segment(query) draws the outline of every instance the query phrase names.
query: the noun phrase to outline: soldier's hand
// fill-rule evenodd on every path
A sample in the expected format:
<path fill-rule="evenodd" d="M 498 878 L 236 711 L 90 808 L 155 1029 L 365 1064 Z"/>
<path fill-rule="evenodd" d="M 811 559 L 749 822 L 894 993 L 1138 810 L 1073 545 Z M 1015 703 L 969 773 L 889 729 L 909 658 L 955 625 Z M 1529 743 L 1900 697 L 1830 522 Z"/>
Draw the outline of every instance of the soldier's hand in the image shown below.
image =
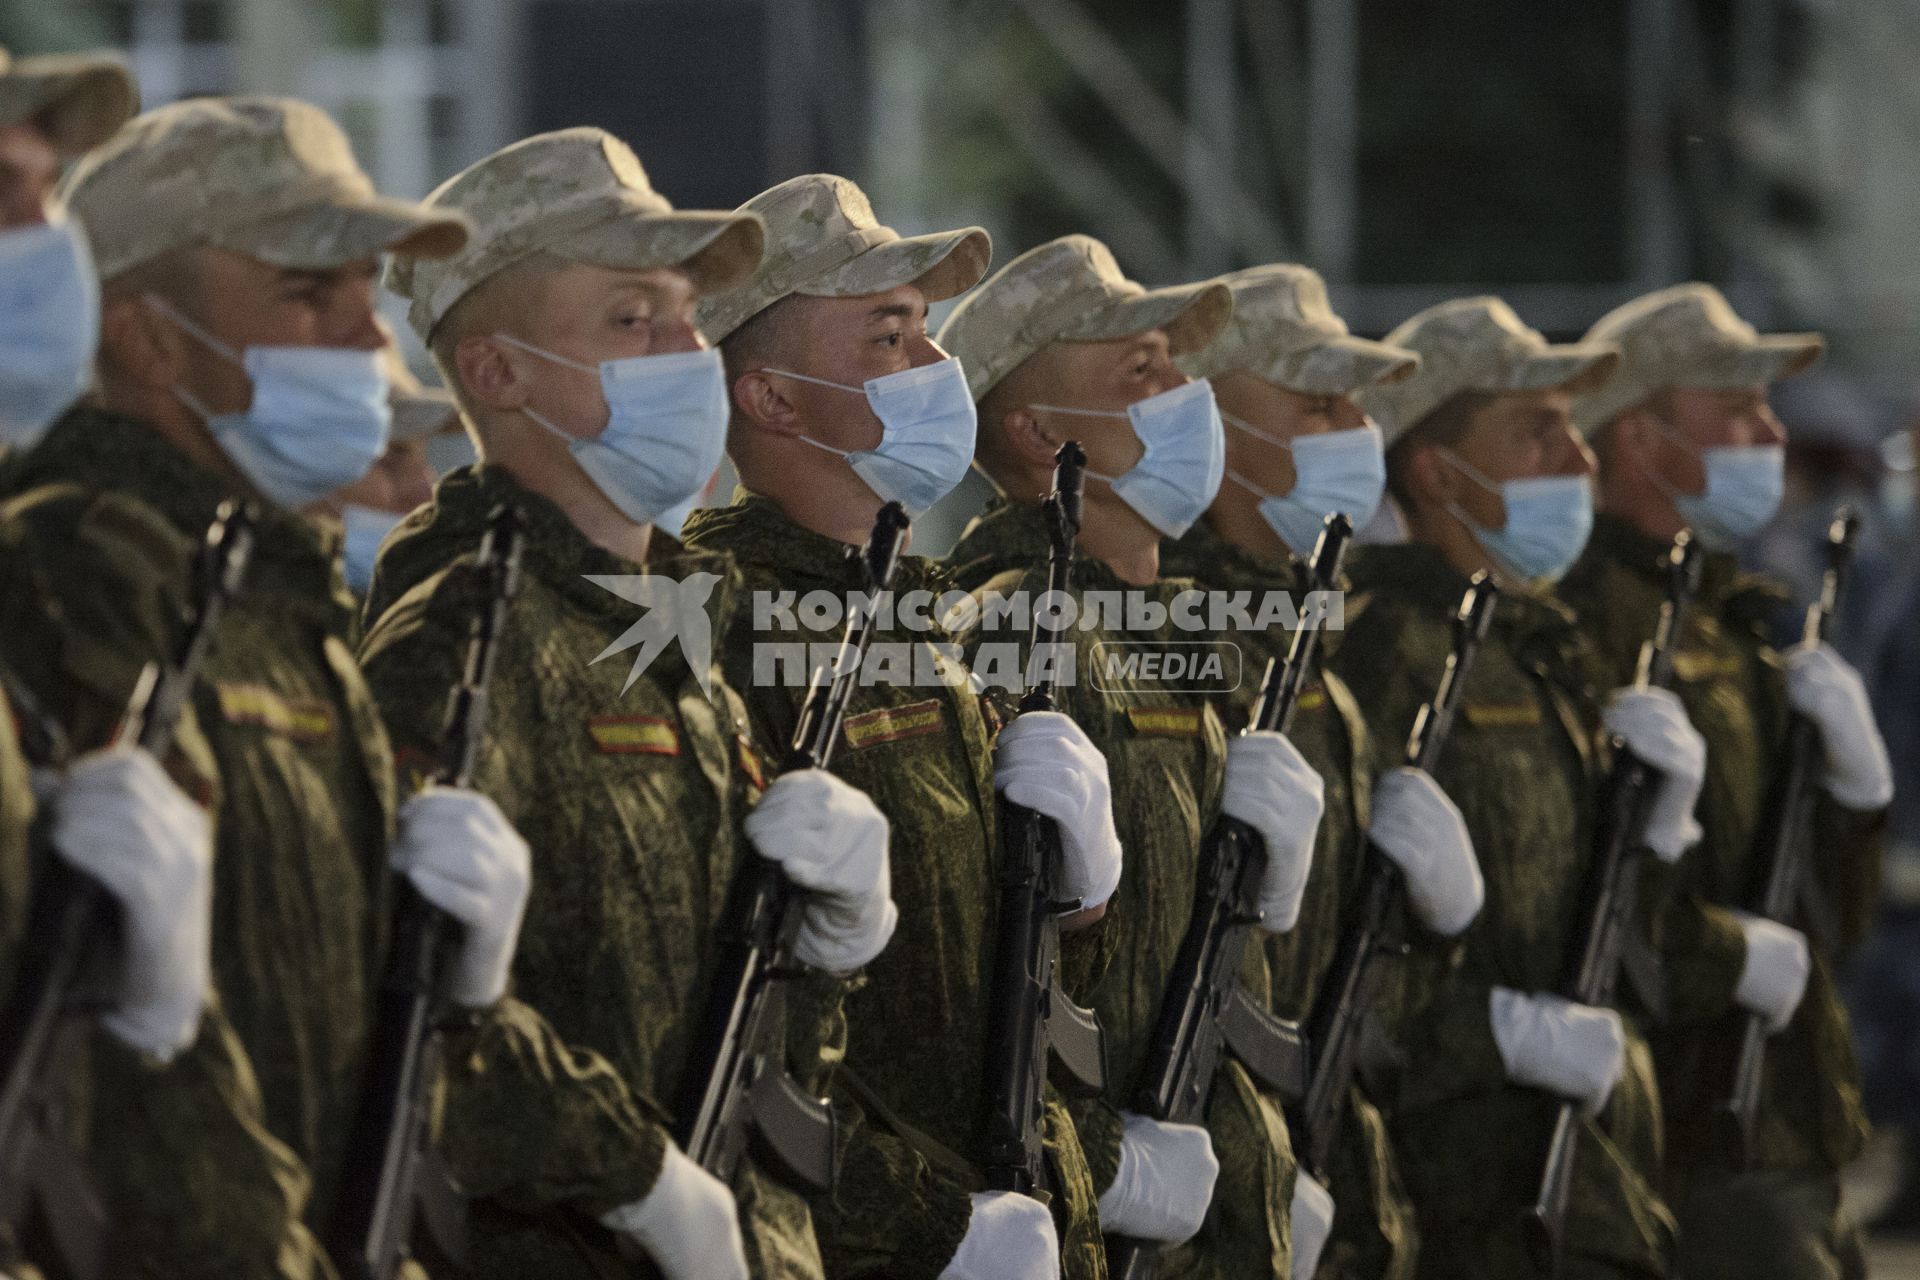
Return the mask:
<path fill-rule="evenodd" d="M 1070 716 L 1055 712 L 1022 713 L 999 732 L 995 750 L 995 787 L 1015 803 L 1053 819 L 1059 826 L 1062 848 L 1059 891 L 1064 899 L 1079 901 L 1083 909 L 1104 905 L 1120 883 L 1122 851 L 1113 818 L 1107 760 Z"/>
<path fill-rule="evenodd" d="M 1704 834 L 1693 813 L 1705 773 L 1706 749 L 1704 740 L 1691 724 L 1678 697 L 1669 690 L 1652 688 L 1614 690 L 1604 711 L 1606 729 L 1622 739 L 1629 753 L 1662 775 L 1650 808 L 1644 844 L 1664 862 L 1674 862 Z"/>
<path fill-rule="evenodd" d="M 1162 1122 L 1124 1111 L 1118 1170 L 1112 1184 L 1099 1199 L 1099 1211 L 1103 1230 L 1140 1239 L 1177 1243 L 1190 1239 L 1204 1223 L 1220 1167 L 1207 1130 L 1201 1126 Z"/>
<path fill-rule="evenodd" d="M 1524 993 L 1496 986 L 1490 994 L 1490 1022 L 1494 1038 L 1510 1080 L 1581 1102 L 1593 1115 L 1602 1110 L 1625 1068 L 1625 1034 L 1619 1014 L 1611 1009 L 1577 1004 L 1555 995 Z"/>
<path fill-rule="evenodd" d="M 1290 1212 L 1291 1257 L 1290 1280 L 1311 1280 L 1317 1270 L 1320 1258 L 1331 1232 L 1335 1214 L 1335 1203 L 1327 1189 L 1303 1170 L 1296 1177 Z"/>
<path fill-rule="evenodd" d="M 1265 847 L 1266 865 L 1259 898 L 1264 930 L 1282 933 L 1296 926 L 1312 862 L 1314 844 L 1324 808 L 1324 781 L 1283 733 L 1251 730 L 1228 742 L 1221 806 L 1224 813 L 1250 825 L 1260 833 Z"/>
<path fill-rule="evenodd" d="M 390 861 L 427 901 L 463 925 L 462 941 L 450 975 L 449 994 L 457 1003 L 474 1009 L 491 1005 L 504 995 L 530 886 L 530 858 L 528 846 L 490 798 L 476 792 L 432 785 L 408 801 L 399 812 L 399 830 Z"/>
<path fill-rule="evenodd" d="M 1857 672 L 1828 645 L 1803 643 L 1785 652 L 1789 700 L 1793 707 L 1819 727 L 1826 767 L 1822 785 L 1839 804 L 1862 813 L 1879 809 L 1892 802 L 1893 782 L 1890 761 L 1863 683 Z"/>
<path fill-rule="evenodd" d="M 1415 767 L 1401 767 L 1384 774 L 1375 785 L 1369 836 L 1403 873 L 1412 907 L 1426 927 L 1443 937 L 1457 936 L 1475 919 L 1484 901 L 1484 882 L 1462 813 L 1428 773 Z"/>
<path fill-rule="evenodd" d="M 1029 1197 L 1012 1192 L 998 1191 L 972 1194 L 972 1210 L 965 1236 L 940 1275 L 940 1280 L 1057 1280 L 1060 1275 L 1059 1244 L 1049 1209 Z"/>
<path fill-rule="evenodd" d="M 763 856 L 781 865 L 792 882 L 807 891 L 795 944 L 796 955 L 804 963 L 831 973 L 846 974 L 868 963 L 883 950 L 897 925 L 898 911 L 890 895 L 889 822 L 865 793 L 821 769 L 788 772 L 775 780 L 745 820 L 745 833 Z"/>
<path fill-rule="evenodd" d="M 107 1029 L 135 1049 L 165 1061 L 194 1040 L 210 986 L 211 832 L 206 813 L 174 785 L 158 762 L 145 750 L 124 746 L 82 756 L 67 772 L 53 800 L 52 848 L 66 861 L 100 884 L 120 906 L 124 944 L 124 972 L 114 1008 L 102 1020 Z"/>
<path fill-rule="evenodd" d="M 1746 954 L 1734 999 L 1741 1007 L 1766 1018 L 1772 1033 L 1777 1034 L 1790 1023 L 1805 993 L 1811 965 L 1808 943 L 1804 933 L 1772 920 L 1737 911 L 1746 943 Z"/>
<path fill-rule="evenodd" d="M 602 1215 L 601 1223 L 640 1249 L 657 1266 L 667 1280 L 749 1280 L 734 1196 L 725 1185 L 670 1144 L 653 1188 L 639 1201 Z"/>

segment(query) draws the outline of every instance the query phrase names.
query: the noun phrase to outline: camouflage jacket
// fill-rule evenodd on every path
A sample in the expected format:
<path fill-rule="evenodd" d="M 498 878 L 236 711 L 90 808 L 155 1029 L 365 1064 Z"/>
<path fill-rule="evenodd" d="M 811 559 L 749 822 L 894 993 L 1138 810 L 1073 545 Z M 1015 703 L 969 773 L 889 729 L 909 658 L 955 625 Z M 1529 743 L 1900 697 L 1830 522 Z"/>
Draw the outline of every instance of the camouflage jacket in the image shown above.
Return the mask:
<path fill-rule="evenodd" d="M 308 1222 L 324 1221 L 353 1104 L 383 904 L 392 797 L 386 738 L 348 647 L 350 621 L 329 544 L 289 512 L 264 513 L 245 592 L 228 612 L 189 709 L 208 759 L 206 788 L 215 816 L 214 974 L 226 1018 L 210 1017 L 203 1071 L 175 1074 L 195 1053 L 175 1061 L 166 1090 L 137 1087 L 145 1066 L 110 1048 L 96 1055 L 114 1075 L 94 1089 L 95 1133 L 106 1132 L 113 1156 L 99 1163 L 116 1216 L 139 1243 L 128 1245 L 129 1271 L 169 1275 L 305 1275 L 323 1264 L 298 1219 L 313 1173 Z M 70 412 L 32 453 L 8 459 L 0 489 L 12 495 L 0 510 L 0 597 L 23 603 L 0 642 L 18 679 L 82 750 L 108 740 L 142 665 L 170 658 L 191 579 L 193 554 L 226 488 L 140 423 L 84 407 Z M 104 1107 L 137 1109 L 163 1132 L 157 1152 L 128 1147 L 101 1126 Z M 188 1203 L 169 1208 L 174 1188 Z"/>
<path fill-rule="evenodd" d="M 970 1215 L 969 1192 L 983 1189 L 978 1160 L 995 830 L 989 726 L 954 646 L 935 622 L 928 631 L 909 630 L 899 617 L 873 634 L 875 653 L 897 656 L 919 671 L 863 685 L 853 693 L 832 771 L 867 792 L 891 821 L 891 887 L 901 915 L 895 938 L 847 998 L 848 1048 L 833 1085 L 846 1139 L 838 1188 L 813 1207 L 828 1271 L 834 1276 L 935 1280 L 962 1238 Z M 778 645 L 837 645 L 844 624 L 809 626 L 802 608 L 788 621 L 772 609 L 756 624 L 762 604 L 824 591 L 842 600 L 862 582 L 844 544 L 796 526 L 767 498 L 741 493 L 732 506 L 693 513 L 684 536 L 690 549 L 731 553 L 755 604 L 737 612 L 720 645 L 729 683 L 743 692 L 759 740 L 790 741 L 808 670 L 806 661 L 776 667 Z M 1065 1276 L 1086 1280 L 1104 1275 L 1095 1196 L 1080 1140 L 1063 1109 L 1050 1110 L 1050 1143 Z M 922 590 L 937 596 L 952 586 L 926 561 L 907 555 L 895 576 L 894 599 Z M 1092 978 L 1106 925 L 1071 934 L 1063 945 L 1063 970 Z"/>
<path fill-rule="evenodd" d="M 1512 589 L 1503 595 L 1436 776 L 1464 814 L 1486 882 L 1486 906 L 1455 947 L 1415 944 L 1398 995 L 1397 1066 L 1383 1070 L 1372 1094 L 1385 1108 L 1402 1169 L 1426 1234 L 1467 1229 L 1484 1244 L 1485 1275 L 1529 1274 L 1517 1222 L 1538 1187 L 1557 1099 L 1508 1081 L 1489 1023 L 1489 995 L 1496 985 L 1527 992 L 1559 992 L 1583 922 L 1600 770 L 1596 709 L 1572 615 L 1549 598 Z M 1380 766 L 1396 765 L 1417 709 L 1431 695 L 1451 646 L 1451 618 L 1468 583 L 1429 545 L 1368 547 L 1353 565 L 1345 637 L 1330 665 L 1347 680 L 1368 717 Z M 1664 1274 L 1669 1268 L 1674 1223 L 1659 1194 L 1660 1114 L 1649 1051 L 1629 1018 L 1627 1068 L 1599 1119 L 1585 1121 L 1567 1229 L 1568 1256 L 1630 1274 Z"/>
<path fill-rule="evenodd" d="M 494 510 L 513 503 L 526 521 L 521 584 L 504 631 L 476 788 L 492 796 L 533 848 L 535 876 L 513 969 L 514 998 L 451 1055 L 443 1143 L 460 1181 L 483 1200 L 477 1218 L 484 1275 L 594 1278 L 624 1266 L 598 1215 L 641 1199 L 654 1185 L 714 959 L 714 926 L 746 844 L 739 822 L 764 784 L 760 752 L 747 740 L 743 705 L 717 678 L 709 699 L 679 645 L 669 645 L 630 683 L 631 654 L 602 653 L 646 612 L 585 575 L 707 577 L 711 623 L 724 628 L 734 586 L 724 557 L 692 555 L 645 569 L 591 544 L 561 509 L 494 466 L 453 471 L 385 547 L 372 589 L 362 662 L 390 724 L 403 777 L 423 778 L 437 754 L 448 695 L 463 671 L 469 621 L 487 600 L 474 561 Z M 805 1202 L 748 1165 L 735 1184 L 756 1277 L 819 1280 L 821 1272 Z M 822 977 L 807 982 L 820 1020 L 836 1012 L 839 983 Z M 816 1034 L 794 1063 L 802 1079 L 820 1085 L 822 1039 Z"/>
<path fill-rule="evenodd" d="M 1287 734 L 1324 780 L 1326 803 L 1298 925 L 1286 934 L 1268 936 L 1276 1013 L 1296 1021 L 1306 1019 L 1349 926 L 1361 882 L 1374 759 L 1366 724 L 1347 684 L 1325 668 L 1328 657 L 1338 646 L 1342 633 L 1327 629 Z M 1417 1233 L 1379 1111 L 1357 1085 L 1329 1175 L 1336 1206 L 1336 1228 L 1321 1258 L 1320 1276 L 1394 1280 L 1411 1274 L 1417 1254 Z M 1277 563 L 1225 541 L 1203 519 L 1181 538 L 1162 543 L 1161 570 L 1169 577 L 1189 578 L 1209 592 L 1246 593 L 1254 612 L 1266 591 L 1286 590 L 1298 601 L 1307 584 L 1303 565 Z M 1232 728 L 1245 727 L 1269 661 L 1285 663 L 1294 632 L 1277 628 L 1220 632 L 1215 641 L 1234 644 L 1241 653 L 1239 685 L 1215 703 Z"/>
<path fill-rule="evenodd" d="M 1668 1114 L 1668 1160 L 1679 1169 L 1707 1167 L 1725 1156 L 1712 1148 L 1705 1123 L 1725 1085 L 1739 1019 L 1728 1015 L 1746 954 L 1740 928 L 1726 908 L 1753 905 L 1763 872 L 1754 854 L 1768 794 L 1780 772 L 1789 714 L 1782 665 L 1765 640 L 1764 619 L 1783 597 L 1776 586 L 1738 572 L 1731 555 L 1708 554 L 1701 591 L 1674 663 L 1676 691 L 1708 745 L 1708 773 L 1697 812 L 1706 835 L 1677 865 L 1673 901 L 1663 920 L 1674 1024 L 1656 1032 L 1653 1043 Z M 1794 1021 L 1768 1045 L 1756 1156 L 1761 1165 L 1836 1170 L 1859 1154 L 1867 1136 L 1859 1073 L 1832 972 L 1838 956 L 1816 949 L 1809 987 Z M 1616 518 L 1602 514 L 1581 560 L 1560 586 L 1560 595 L 1579 613 L 1612 682 L 1627 683 L 1665 597 L 1664 544 Z M 1886 814 L 1850 812 L 1819 791 L 1810 828 L 1812 876 L 1838 918 L 1840 948 L 1857 943 L 1873 920 Z"/>
<path fill-rule="evenodd" d="M 1101 1021 L 1109 1076 L 1106 1098 L 1071 1108 L 1087 1143 L 1097 1188 L 1105 1189 L 1116 1175 L 1121 1110 L 1136 1107 L 1143 1068 L 1172 964 L 1191 918 L 1198 844 L 1219 813 L 1226 736 L 1218 714 L 1203 695 L 1171 690 L 1160 680 L 1107 667 L 1108 655 L 1125 656 L 1128 642 L 1156 646 L 1181 638 L 1169 625 L 1150 632 L 1125 630 L 1118 621 L 1092 613 L 1092 592 L 1120 600 L 1132 590 L 1104 564 L 1081 555 L 1074 563 L 1072 585 L 1083 610 L 1073 632 L 1075 672 L 1058 690 L 1058 706 L 1077 721 L 1107 758 L 1125 866 L 1113 903 L 1118 951 L 1091 997 Z M 1261 1095 L 1241 1067 L 1230 1060 L 1217 1082 L 1207 1121 L 1222 1168 L 1207 1223 L 1191 1243 L 1170 1252 L 1164 1265 L 1169 1274 L 1225 1277 L 1287 1274 L 1290 1255 L 1287 1208 L 1294 1178 L 1291 1148 L 1277 1101 Z M 1037 600 L 1047 588 L 1048 535 L 1038 507 L 995 501 L 964 533 L 950 555 L 957 583 L 982 600 L 994 593 Z M 977 673 L 1025 668 L 1027 632 L 988 626 L 963 638 Z M 1264 998 L 1270 986 L 1264 954 L 1250 947 L 1242 980 Z M 1164 581 L 1138 591 L 1164 608 L 1189 583 Z M 991 646 L 1018 656 L 1018 664 L 986 661 Z M 1010 717 L 1018 690 L 995 694 Z"/>

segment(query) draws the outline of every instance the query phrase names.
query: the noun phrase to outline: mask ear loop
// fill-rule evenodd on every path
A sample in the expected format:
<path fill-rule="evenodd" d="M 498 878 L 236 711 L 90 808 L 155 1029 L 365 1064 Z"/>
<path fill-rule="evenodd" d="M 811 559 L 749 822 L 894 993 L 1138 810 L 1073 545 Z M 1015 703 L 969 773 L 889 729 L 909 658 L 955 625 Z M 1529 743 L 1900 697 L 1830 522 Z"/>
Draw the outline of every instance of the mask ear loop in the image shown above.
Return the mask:
<path fill-rule="evenodd" d="M 1030 410 L 1084 417 L 1131 419 L 1129 414 L 1126 410 L 1116 411 L 1094 410 L 1036 403 L 1029 403 L 1025 407 Z M 1097 479 L 1111 486 L 1119 478 L 1096 471 L 1089 466 L 1083 469 L 1083 475 L 1088 478 Z"/>
<path fill-rule="evenodd" d="M 558 365 L 585 373 L 598 375 L 598 367 L 556 354 L 507 334 L 495 333 L 493 339 Z M 552 420 L 529 405 L 521 405 L 520 412 L 553 435 L 570 445 L 584 442 L 587 438 L 575 437 L 557 426 Z"/>
<path fill-rule="evenodd" d="M 149 310 L 174 324 L 190 337 L 245 372 L 244 358 L 231 346 L 208 331 L 163 297 L 151 292 L 141 294 L 141 301 Z M 214 416 L 201 399 L 177 382 L 170 386 L 169 391 L 180 403 L 210 428 Z"/>
<path fill-rule="evenodd" d="M 1703 452 L 1657 414 L 1643 410 L 1658 432 L 1670 442 L 1689 452 L 1704 466 Z M 1650 464 L 1644 464 L 1643 470 L 1650 482 L 1670 501 L 1677 502 L 1683 495 Z"/>
<path fill-rule="evenodd" d="M 853 386 L 815 377 L 772 368 L 762 368 L 750 371 L 790 378 L 800 381 L 842 390 L 865 397 L 867 393 L 863 387 Z M 864 450 L 842 450 L 803 434 L 795 437 L 814 447 L 845 459 L 857 452 L 868 452 Z M 882 430 L 884 439 L 885 425 L 883 421 Z"/>

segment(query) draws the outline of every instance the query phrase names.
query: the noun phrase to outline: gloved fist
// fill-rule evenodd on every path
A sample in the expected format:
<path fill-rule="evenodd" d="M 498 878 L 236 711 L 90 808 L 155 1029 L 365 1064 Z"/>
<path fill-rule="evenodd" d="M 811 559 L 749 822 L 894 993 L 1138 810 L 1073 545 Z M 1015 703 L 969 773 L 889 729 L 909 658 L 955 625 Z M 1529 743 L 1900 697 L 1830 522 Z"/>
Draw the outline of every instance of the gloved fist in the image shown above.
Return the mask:
<path fill-rule="evenodd" d="M 1324 809 L 1324 781 L 1283 733 L 1256 730 L 1238 736 L 1228 743 L 1221 807 L 1224 813 L 1253 827 L 1263 838 L 1267 861 L 1260 892 L 1261 927 L 1269 932 L 1284 933 L 1296 925 L 1311 867 L 1314 843 Z"/>
<path fill-rule="evenodd" d="M 1644 842 L 1663 862 L 1673 863 L 1704 834 L 1692 813 L 1705 775 L 1706 742 L 1692 726 L 1677 696 L 1668 689 L 1627 689 L 1614 690 L 1604 711 L 1605 728 L 1622 739 L 1628 751 L 1661 775 L 1651 806 Z"/>
<path fill-rule="evenodd" d="M 1055 820 L 1061 832 L 1062 856 L 1058 889 L 1064 900 L 1078 899 L 1083 909 L 1097 907 L 1109 899 L 1121 880 L 1121 846 L 1114 823 L 1106 759 L 1069 715 L 1056 712 L 1030 712 L 1019 715 L 999 732 L 995 752 L 995 788 L 1015 803 Z"/>
<path fill-rule="evenodd" d="M 1291 1205 L 1291 1280 L 1312 1280 L 1334 1221 L 1335 1205 L 1330 1193 L 1303 1170 L 1297 1174 Z"/>
<path fill-rule="evenodd" d="M 1813 721 L 1820 731 L 1825 762 L 1822 784 L 1836 802 L 1852 810 L 1866 812 L 1883 808 L 1891 802 L 1894 785 L 1889 757 L 1859 674 L 1828 645 L 1803 642 L 1784 653 L 1789 701 L 1793 708 Z"/>
<path fill-rule="evenodd" d="M 796 955 L 807 965 L 833 973 L 848 973 L 870 962 L 885 946 L 897 925 L 898 911 L 890 896 L 889 823 L 865 793 L 821 769 L 807 769 L 786 773 L 773 782 L 743 824 L 747 835 L 762 855 L 779 864 L 794 883 L 807 891 L 795 944 Z"/>
<path fill-rule="evenodd" d="M 1103 1230 L 1140 1239 L 1179 1243 L 1192 1238 L 1204 1222 L 1220 1167 L 1207 1130 L 1200 1126 L 1162 1122 L 1124 1111 L 1118 1170 L 1112 1184 L 1100 1198 L 1099 1209 Z"/>
<path fill-rule="evenodd" d="M 1775 921 L 1743 912 L 1737 912 L 1746 941 L 1746 956 L 1733 998 L 1742 1008 L 1767 1018 L 1772 1035 L 1789 1025 L 1805 992 L 1811 965 L 1809 947 L 1804 933 Z"/>
<path fill-rule="evenodd" d="M 1517 1083 L 1541 1089 L 1584 1104 L 1590 1114 L 1601 1111 L 1624 1070 L 1626 1044 L 1622 1020 L 1615 1010 L 1576 1004 L 1556 995 L 1523 993 L 1496 986 L 1490 994 L 1490 1021 L 1494 1038 L 1509 1078 Z"/>
<path fill-rule="evenodd" d="M 121 746 L 85 755 L 71 766 L 53 797 L 52 847 L 61 858 L 100 885 L 120 906 L 125 964 L 114 1008 L 103 1017 L 105 1027 L 133 1049 L 165 1061 L 194 1041 L 211 982 L 210 938 L 212 845 L 210 824 L 205 813 L 174 785 L 160 764 L 144 749 Z"/>
<path fill-rule="evenodd" d="M 601 1223 L 635 1246 L 656 1265 L 666 1280 L 749 1280 L 734 1196 L 723 1183 L 670 1144 L 653 1188 L 640 1201 L 602 1214 Z"/>
<path fill-rule="evenodd" d="M 972 1213 L 962 1241 L 940 1276 L 940 1280 L 1057 1280 L 1061 1273 L 1056 1230 L 1049 1210 L 1034 1199 L 1014 1192 L 997 1191 L 972 1194 Z"/>
<path fill-rule="evenodd" d="M 1455 937 L 1472 923 L 1484 901 L 1484 882 L 1464 819 L 1458 808 L 1427 772 L 1413 767 L 1401 767 L 1384 774 L 1375 785 L 1370 837 L 1403 873 L 1413 911 L 1430 930 L 1444 937 Z"/>
<path fill-rule="evenodd" d="M 530 856 L 528 846 L 490 798 L 477 792 L 432 784 L 403 805 L 398 816 L 398 834 L 389 860 L 394 870 L 406 876 L 424 899 L 463 925 L 462 939 L 449 976 L 449 997 L 460 1005 L 477 1009 L 495 1003 L 504 994 L 530 887 Z"/>

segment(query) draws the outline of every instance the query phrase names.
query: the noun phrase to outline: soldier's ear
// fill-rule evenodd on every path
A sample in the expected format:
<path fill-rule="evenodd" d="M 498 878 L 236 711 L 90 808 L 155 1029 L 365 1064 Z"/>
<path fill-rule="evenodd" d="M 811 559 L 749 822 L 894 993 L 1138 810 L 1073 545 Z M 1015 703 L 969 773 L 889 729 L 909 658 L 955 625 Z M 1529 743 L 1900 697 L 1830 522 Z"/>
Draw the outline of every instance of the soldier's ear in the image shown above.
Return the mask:
<path fill-rule="evenodd" d="M 461 339 L 455 349 L 455 366 L 462 386 L 473 402 L 483 409 L 499 412 L 512 412 L 524 407 L 528 396 L 528 384 L 521 374 L 514 353 L 503 343 L 490 336 L 469 334 Z"/>
<path fill-rule="evenodd" d="M 1010 451 L 1026 465 L 1050 468 L 1061 442 L 1051 438 L 1032 411 L 1023 406 L 1008 410 L 1000 419 L 1000 433 Z"/>
<path fill-rule="evenodd" d="M 732 402 L 739 415 L 755 427 L 783 436 L 797 436 L 803 433 L 797 407 L 785 394 L 788 384 L 786 380 L 762 371 L 754 371 L 743 374 L 733 382 L 731 390 Z"/>
<path fill-rule="evenodd" d="M 100 363 L 117 378 L 164 395 L 185 376 L 188 359 L 186 334 L 155 312 L 138 293 L 109 296 L 102 309 Z"/>
<path fill-rule="evenodd" d="M 1458 473 L 1447 461 L 1437 446 L 1421 445 L 1413 448 L 1407 460 L 1408 486 L 1417 506 L 1424 508 L 1437 508 L 1458 497 L 1455 491 Z"/>

